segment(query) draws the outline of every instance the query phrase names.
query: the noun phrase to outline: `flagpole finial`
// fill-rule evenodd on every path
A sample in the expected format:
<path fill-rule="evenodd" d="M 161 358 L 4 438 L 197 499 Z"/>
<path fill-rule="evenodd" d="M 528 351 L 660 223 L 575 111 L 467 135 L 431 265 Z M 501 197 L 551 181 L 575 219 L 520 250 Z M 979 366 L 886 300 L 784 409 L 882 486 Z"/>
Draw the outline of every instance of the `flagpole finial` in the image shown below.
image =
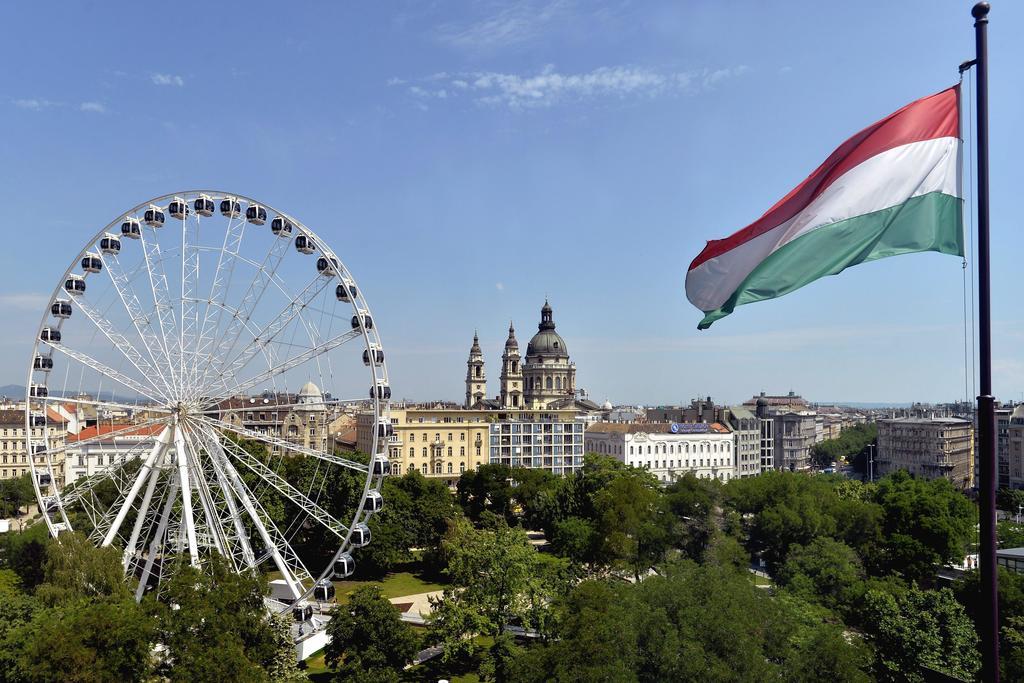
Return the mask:
<path fill-rule="evenodd" d="M 972 9 L 971 14 L 978 22 L 987 22 L 987 16 L 991 8 L 989 2 L 982 1 L 975 4 Z"/>

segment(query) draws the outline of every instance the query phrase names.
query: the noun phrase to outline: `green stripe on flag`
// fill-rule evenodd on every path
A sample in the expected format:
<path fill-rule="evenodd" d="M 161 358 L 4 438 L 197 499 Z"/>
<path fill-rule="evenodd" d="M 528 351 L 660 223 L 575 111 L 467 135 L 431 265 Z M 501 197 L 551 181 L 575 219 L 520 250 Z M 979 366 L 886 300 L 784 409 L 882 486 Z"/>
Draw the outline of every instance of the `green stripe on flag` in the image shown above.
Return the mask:
<path fill-rule="evenodd" d="M 964 255 L 961 199 L 947 194 L 933 192 L 910 199 L 898 205 L 824 226 L 795 239 L 770 255 L 755 268 L 720 308 L 707 312 L 697 329 L 706 329 L 714 322 L 730 314 L 737 306 L 782 296 L 825 276 L 838 274 L 847 268 L 864 262 L 909 253 L 931 251 L 960 256 Z"/>

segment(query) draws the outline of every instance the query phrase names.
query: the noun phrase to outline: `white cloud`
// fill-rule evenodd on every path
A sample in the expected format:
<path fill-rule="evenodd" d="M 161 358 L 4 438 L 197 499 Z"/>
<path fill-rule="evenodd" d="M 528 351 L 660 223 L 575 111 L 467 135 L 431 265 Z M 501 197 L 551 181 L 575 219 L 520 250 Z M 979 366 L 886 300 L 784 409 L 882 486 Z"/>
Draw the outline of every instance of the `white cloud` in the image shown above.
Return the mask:
<path fill-rule="evenodd" d="M 498 281 L 495 285 L 497 291 L 501 292 L 504 291 L 505 287 L 503 283 Z"/>
<path fill-rule="evenodd" d="M 564 0 L 557 0 L 546 2 L 538 2 L 530 0 L 522 0 L 503 7 L 497 13 L 471 23 L 450 23 L 440 26 L 435 33 L 441 42 L 458 48 L 474 50 L 489 49 L 527 43 L 539 37 L 557 20 L 567 16 L 570 3 Z"/>
<path fill-rule="evenodd" d="M 151 75 L 152 83 L 159 86 L 173 86 L 180 87 L 184 86 L 184 81 L 182 77 L 178 75 L 155 73 Z"/>
<path fill-rule="evenodd" d="M 84 112 L 101 113 L 106 113 L 107 109 L 104 105 L 98 102 L 89 101 L 81 103 L 79 109 Z"/>
<path fill-rule="evenodd" d="M 494 72 L 480 72 L 457 74 L 435 74 L 419 81 L 424 84 L 430 82 L 433 87 L 412 84 L 408 89 L 409 94 L 421 99 L 429 98 L 446 99 L 466 92 L 477 102 L 487 105 L 503 105 L 515 108 L 530 108 L 551 106 L 556 103 L 604 98 L 653 97 L 669 94 L 692 93 L 711 88 L 727 80 L 747 73 L 750 69 L 744 65 L 711 70 L 674 72 L 629 66 L 601 67 L 584 73 L 561 73 L 549 64 L 538 73 L 530 75 Z M 446 87 L 435 87 L 440 83 Z"/>
<path fill-rule="evenodd" d="M 57 106 L 57 103 L 44 99 L 31 98 L 27 99 L 17 99 L 12 101 L 15 106 L 24 109 L 37 111 L 54 106 Z"/>

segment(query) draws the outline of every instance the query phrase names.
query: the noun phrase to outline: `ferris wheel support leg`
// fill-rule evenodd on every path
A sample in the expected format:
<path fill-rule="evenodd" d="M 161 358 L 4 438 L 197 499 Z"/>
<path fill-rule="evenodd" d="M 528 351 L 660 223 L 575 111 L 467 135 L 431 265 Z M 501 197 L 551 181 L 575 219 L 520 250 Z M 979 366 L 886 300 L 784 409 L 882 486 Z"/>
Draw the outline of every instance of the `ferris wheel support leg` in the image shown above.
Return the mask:
<path fill-rule="evenodd" d="M 144 523 L 157 484 L 160 477 L 160 471 L 159 467 L 162 463 L 163 457 L 161 457 L 152 470 L 149 475 L 149 482 L 145 492 L 128 542 L 125 548 L 123 556 L 123 566 L 127 570 L 131 559 L 135 554 L 139 536 Z"/>
<path fill-rule="evenodd" d="M 224 499 L 227 505 L 241 551 L 244 564 L 251 569 L 256 567 L 255 556 L 250 545 L 241 514 L 237 507 L 233 491 L 220 461 L 221 457 L 226 460 L 226 456 L 223 452 L 215 435 L 212 439 L 205 429 L 198 434 L 199 438 L 204 442 L 210 456 L 210 460 Z"/>
<path fill-rule="evenodd" d="M 161 520 L 155 533 L 150 543 L 148 555 L 139 582 L 135 596 L 136 602 L 140 602 L 145 592 L 146 586 L 168 525 L 174 503 L 177 497 L 178 485 L 178 480 L 172 477 L 161 514 Z M 161 557 L 161 562 L 165 558 Z"/>
<path fill-rule="evenodd" d="M 192 505 L 190 480 L 188 468 L 188 458 L 184 436 L 179 424 L 174 427 L 174 439 L 180 484 L 182 504 L 182 520 L 186 531 L 191 566 L 198 566 L 199 562 L 197 541 L 195 530 L 195 523 Z"/>
<path fill-rule="evenodd" d="M 215 548 L 222 556 L 228 557 L 228 541 L 221 523 L 220 517 L 216 515 L 216 505 L 211 494 L 207 483 L 206 474 L 203 470 L 196 444 L 189 431 L 183 430 L 186 443 L 188 460 L 192 471 L 196 473 L 195 482 L 197 491 L 207 524 L 207 529 L 213 539 Z"/>
<path fill-rule="evenodd" d="M 110 545 L 116 536 L 138 493 L 157 460 L 162 457 L 171 440 L 171 427 L 164 427 L 139 471 L 116 516 L 101 544 L 104 547 Z"/>
<path fill-rule="evenodd" d="M 238 476 L 237 472 L 225 461 L 228 466 L 224 469 L 231 480 L 237 497 L 252 520 L 265 547 L 271 550 L 272 557 L 276 567 L 291 590 L 293 599 L 298 599 L 302 593 L 299 589 L 297 582 L 291 570 L 284 561 L 276 544 L 269 534 Z"/>

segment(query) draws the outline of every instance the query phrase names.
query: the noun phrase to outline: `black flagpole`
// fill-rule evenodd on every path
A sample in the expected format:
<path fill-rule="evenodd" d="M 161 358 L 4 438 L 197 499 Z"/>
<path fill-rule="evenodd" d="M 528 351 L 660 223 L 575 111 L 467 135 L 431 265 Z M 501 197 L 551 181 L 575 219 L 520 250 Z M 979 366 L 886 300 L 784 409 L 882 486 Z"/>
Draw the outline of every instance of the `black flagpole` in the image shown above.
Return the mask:
<path fill-rule="evenodd" d="M 980 369 L 978 407 L 980 474 L 980 557 L 982 593 L 980 600 L 982 655 L 982 680 L 999 683 L 998 579 L 996 560 L 996 505 L 995 501 L 997 466 L 996 460 L 994 399 L 992 392 L 990 277 L 990 255 L 988 139 L 988 83 L 987 28 L 990 6 L 988 2 L 978 2 L 972 9 L 975 25 L 976 48 L 977 140 L 978 175 L 976 197 L 978 214 L 979 352 Z"/>

